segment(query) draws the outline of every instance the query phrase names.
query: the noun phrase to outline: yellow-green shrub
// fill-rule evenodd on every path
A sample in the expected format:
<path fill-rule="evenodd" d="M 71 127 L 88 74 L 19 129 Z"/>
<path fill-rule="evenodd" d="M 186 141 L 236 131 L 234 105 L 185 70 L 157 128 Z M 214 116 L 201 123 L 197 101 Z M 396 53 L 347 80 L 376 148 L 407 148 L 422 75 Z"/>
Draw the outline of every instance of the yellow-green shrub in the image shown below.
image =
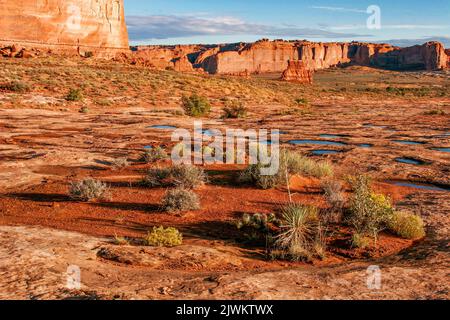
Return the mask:
<path fill-rule="evenodd" d="M 162 227 L 154 227 L 148 234 L 144 239 L 144 243 L 148 246 L 163 247 L 172 247 L 177 246 L 182 244 L 183 238 L 181 233 L 177 229 L 170 227 L 166 228 Z"/>

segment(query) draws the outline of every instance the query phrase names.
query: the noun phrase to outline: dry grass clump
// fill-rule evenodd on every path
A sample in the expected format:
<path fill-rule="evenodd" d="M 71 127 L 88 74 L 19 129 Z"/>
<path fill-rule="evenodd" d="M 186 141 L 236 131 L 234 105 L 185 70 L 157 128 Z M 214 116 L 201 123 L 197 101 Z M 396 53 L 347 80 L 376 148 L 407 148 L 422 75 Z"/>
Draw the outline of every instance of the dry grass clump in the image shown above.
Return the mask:
<path fill-rule="evenodd" d="M 144 244 L 148 246 L 161 247 L 172 247 L 181 245 L 183 241 L 183 237 L 181 233 L 176 229 L 171 227 L 167 228 L 161 227 L 154 227 L 148 234 L 144 239 Z"/>
<path fill-rule="evenodd" d="M 154 163 L 158 161 L 164 160 L 169 158 L 169 157 L 166 151 L 162 148 L 158 146 L 158 147 L 147 150 L 146 149 L 142 155 L 141 154 L 140 160 L 141 162 L 150 163 Z"/>
<path fill-rule="evenodd" d="M 162 209 L 167 212 L 172 213 L 177 213 L 196 210 L 200 209 L 200 203 L 199 198 L 193 191 L 180 188 L 167 191 L 162 201 Z"/>
<path fill-rule="evenodd" d="M 282 150 L 280 156 L 280 163 L 281 169 L 285 169 L 287 167 L 291 175 L 292 174 L 296 174 L 311 177 L 319 178 L 330 177 L 334 175 L 334 168 L 329 162 L 325 161 L 321 161 L 319 162 L 304 156 L 300 153 L 294 151 L 288 150 Z"/>
<path fill-rule="evenodd" d="M 97 180 L 91 179 L 87 179 L 85 180 L 71 183 L 70 187 L 69 192 L 70 197 L 74 200 L 87 202 L 97 200 L 107 200 L 111 198 L 110 190 L 107 184 Z"/>
<path fill-rule="evenodd" d="M 125 157 L 122 158 L 117 158 L 111 161 L 111 165 L 113 170 L 122 170 L 130 165 L 127 158 Z"/>
<path fill-rule="evenodd" d="M 30 91 L 30 86 L 27 84 L 23 82 L 15 81 L 11 81 L 13 82 L 9 82 L 0 84 L 0 91 L 7 91 L 19 93 L 24 93 Z"/>
<path fill-rule="evenodd" d="M 115 235 L 113 241 L 115 245 L 121 246 L 125 246 L 130 245 L 130 241 L 127 238 L 120 236 Z"/>
<path fill-rule="evenodd" d="M 261 170 L 265 166 L 260 163 L 254 165 L 250 165 L 243 171 L 241 173 L 238 180 L 241 183 L 251 183 L 263 189 L 269 189 L 288 184 L 290 175 L 299 175 L 320 178 L 333 176 L 334 170 L 331 164 L 327 162 L 318 162 L 304 156 L 297 152 L 284 149 L 280 151 L 280 155 L 279 159 L 280 163 L 278 172 L 274 175 L 267 176 L 261 174 Z"/>
<path fill-rule="evenodd" d="M 425 226 L 424 222 L 420 216 L 405 212 L 400 211 L 394 213 L 392 218 L 389 222 L 389 229 L 396 234 L 403 238 L 412 240 L 424 238 L 426 234 L 425 230 Z"/>
<path fill-rule="evenodd" d="M 188 115 L 194 117 L 201 117 L 209 114 L 211 110 L 211 106 L 207 98 L 200 96 L 196 94 L 192 94 L 191 96 L 183 96 L 182 99 L 182 106 L 187 116 Z"/>

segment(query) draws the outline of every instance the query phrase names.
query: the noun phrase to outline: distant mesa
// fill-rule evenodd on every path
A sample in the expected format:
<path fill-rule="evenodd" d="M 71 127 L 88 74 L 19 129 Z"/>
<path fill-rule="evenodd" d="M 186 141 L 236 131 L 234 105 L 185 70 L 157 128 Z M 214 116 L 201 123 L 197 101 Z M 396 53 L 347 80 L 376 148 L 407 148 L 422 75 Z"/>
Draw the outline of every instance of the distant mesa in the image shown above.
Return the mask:
<path fill-rule="evenodd" d="M 242 43 L 211 45 L 141 46 L 129 47 L 123 0 L 77 0 L 73 1 L 53 0 L 0 0 L 0 56 L 28 58 L 36 55 L 37 50 L 50 50 L 54 52 L 74 53 L 84 56 L 107 57 L 128 63 L 159 69 L 169 69 L 181 72 L 199 72 L 212 74 L 246 76 L 257 74 L 278 74 L 283 80 L 307 83 L 312 83 L 312 73 L 317 70 L 349 65 L 368 66 L 392 70 L 440 70 L 450 67 L 450 52 L 439 42 L 428 42 L 424 44 L 405 48 L 396 47 L 388 44 L 378 44 L 357 42 L 343 43 L 332 43 L 312 42 L 304 40 L 296 41 L 273 40 L 263 39 L 254 43 Z"/>

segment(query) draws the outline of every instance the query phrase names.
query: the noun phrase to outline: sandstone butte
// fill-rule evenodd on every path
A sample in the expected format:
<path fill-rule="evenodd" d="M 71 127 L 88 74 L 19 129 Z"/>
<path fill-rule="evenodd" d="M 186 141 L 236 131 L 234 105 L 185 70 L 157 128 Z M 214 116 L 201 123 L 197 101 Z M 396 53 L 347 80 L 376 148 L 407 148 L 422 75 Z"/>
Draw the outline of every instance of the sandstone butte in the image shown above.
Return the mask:
<path fill-rule="evenodd" d="M 15 44 L 16 47 L 39 48 L 51 49 L 52 51 L 75 52 L 83 53 L 90 52 L 99 56 L 112 56 L 121 51 L 129 49 L 127 29 L 125 21 L 123 0 L 79 0 L 73 1 L 51 0 L 0 0 L 0 43 L 7 45 Z"/>
<path fill-rule="evenodd" d="M 309 69 L 307 69 L 302 61 L 296 60 L 292 60 L 288 62 L 288 66 L 286 70 L 282 73 L 281 80 L 295 82 L 308 84 L 312 84 L 313 82 L 313 70 Z"/>

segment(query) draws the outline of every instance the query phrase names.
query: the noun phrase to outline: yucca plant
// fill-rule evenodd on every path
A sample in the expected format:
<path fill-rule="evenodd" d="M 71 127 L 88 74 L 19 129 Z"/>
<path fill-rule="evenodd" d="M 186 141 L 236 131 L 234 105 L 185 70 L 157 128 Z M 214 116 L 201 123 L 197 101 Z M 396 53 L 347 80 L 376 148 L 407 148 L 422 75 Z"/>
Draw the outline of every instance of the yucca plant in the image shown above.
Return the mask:
<path fill-rule="evenodd" d="M 314 207 L 305 206 L 293 203 L 291 203 L 281 208 L 281 232 L 277 237 L 276 246 L 282 250 L 293 260 L 310 260 L 315 254 L 315 248 L 319 236 L 320 226 L 318 215 L 318 209 Z"/>

